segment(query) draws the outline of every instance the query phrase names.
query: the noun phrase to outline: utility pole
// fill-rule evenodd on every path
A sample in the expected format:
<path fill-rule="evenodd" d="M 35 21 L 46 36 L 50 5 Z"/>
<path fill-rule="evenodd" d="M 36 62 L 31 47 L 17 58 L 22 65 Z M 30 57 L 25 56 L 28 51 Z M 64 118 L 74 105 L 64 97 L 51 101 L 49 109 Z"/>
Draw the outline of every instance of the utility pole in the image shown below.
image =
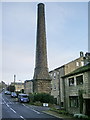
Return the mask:
<path fill-rule="evenodd" d="M 15 87 L 16 75 L 14 75 L 14 87 Z"/>

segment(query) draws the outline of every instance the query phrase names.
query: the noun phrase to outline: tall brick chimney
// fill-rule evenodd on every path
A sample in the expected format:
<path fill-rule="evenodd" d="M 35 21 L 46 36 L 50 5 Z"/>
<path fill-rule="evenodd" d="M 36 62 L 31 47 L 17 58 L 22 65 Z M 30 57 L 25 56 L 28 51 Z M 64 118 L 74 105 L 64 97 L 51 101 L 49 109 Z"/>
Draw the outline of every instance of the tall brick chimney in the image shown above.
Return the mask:
<path fill-rule="evenodd" d="M 35 86 L 33 86 L 35 94 L 36 93 L 50 93 L 51 91 L 51 79 L 49 75 L 47 61 L 47 52 L 46 41 L 46 37 L 45 22 L 45 16 L 44 5 L 43 3 L 39 3 L 38 5 L 38 9 L 37 24 L 37 36 L 36 51 L 36 62 L 35 67 L 33 80 L 33 84 Z"/>

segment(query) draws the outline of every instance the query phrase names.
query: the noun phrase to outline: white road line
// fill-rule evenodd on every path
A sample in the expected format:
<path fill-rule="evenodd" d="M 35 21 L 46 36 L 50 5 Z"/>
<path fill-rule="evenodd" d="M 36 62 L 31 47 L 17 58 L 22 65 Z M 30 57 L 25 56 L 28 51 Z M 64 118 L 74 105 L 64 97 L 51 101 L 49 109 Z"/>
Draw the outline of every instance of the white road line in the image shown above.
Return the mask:
<path fill-rule="evenodd" d="M 21 104 L 27 108 L 30 108 L 24 104 Z"/>
<path fill-rule="evenodd" d="M 17 112 L 15 111 L 11 108 L 10 108 L 15 114 Z"/>
<path fill-rule="evenodd" d="M 8 103 L 7 105 L 6 103 L 7 107 L 9 107 Z"/>
<path fill-rule="evenodd" d="M 12 103 L 8 98 L 4 98 L 8 100 L 11 105 Z"/>
<path fill-rule="evenodd" d="M 38 114 L 39 114 L 41 113 L 33 109 L 31 110 L 35 112 Z"/>
<path fill-rule="evenodd" d="M 38 114 L 39 114 L 41 113 L 37 111 L 32 108 L 31 110 L 37 113 Z M 27 108 L 30 108 L 24 104 L 21 104 Z"/>
<path fill-rule="evenodd" d="M 26 107 L 25 103 L 24 105 L 23 103 L 22 105 Z"/>
<path fill-rule="evenodd" d="M 19 117 L 25 120 L 23 116 L 21 116 Z"/>
<path fill-rule="evenodd" d="M 5 103 L 7 102 L 3 99 L 5 98 L 2 98 L 4 102 Z M 13 103 L 11 102 L 6 98 L 9 102 L 11 104 Z"/>
<path fill-rule="evenodd" d="M 6 105 L 6 102 L 3 97 L 4 104 L 5 103 Z"/>

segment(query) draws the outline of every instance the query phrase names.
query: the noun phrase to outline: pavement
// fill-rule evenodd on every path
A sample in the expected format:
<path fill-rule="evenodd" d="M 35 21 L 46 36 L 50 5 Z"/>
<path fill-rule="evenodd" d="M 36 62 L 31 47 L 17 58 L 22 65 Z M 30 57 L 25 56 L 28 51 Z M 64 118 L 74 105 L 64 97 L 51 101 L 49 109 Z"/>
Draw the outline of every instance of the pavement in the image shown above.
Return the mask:
<path fill-rule="evenodd" d="M 29 106 L 33 106 L 32 107 L 37 109 L 35 110 L 41 111 L 46 114 L 47 114 L 56 118 L 59 118 L 61 120 L 79 120 L 71 116 L 67 115 L 60 114 L 56 112 L 50 110 L 50 107 L 37 106 L 33 105 L 27 105 Z M 54 106 L 58 109 L 60 107 L 58 106 Z"/>
<path fill-rule="evenodd" d="M 54 112 L 55 111 L 42 111 L 45 113 L 49 115 L 51 115 L 55 117 L 59 118 L 63 120 L 79 120 L 70 116 L 68 116 Z"/>

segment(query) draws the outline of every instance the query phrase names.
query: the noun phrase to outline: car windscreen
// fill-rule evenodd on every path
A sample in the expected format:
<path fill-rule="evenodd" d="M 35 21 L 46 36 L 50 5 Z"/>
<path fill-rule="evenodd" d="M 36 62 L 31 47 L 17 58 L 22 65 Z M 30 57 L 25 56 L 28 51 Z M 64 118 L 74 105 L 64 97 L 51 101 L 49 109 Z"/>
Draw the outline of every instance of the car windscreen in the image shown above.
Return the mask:
<path fill-rule="evenodd" d="M 28 97 L 27 95 L 25 95 L 21 97 L 25 98 L 29 98 Z"/>

